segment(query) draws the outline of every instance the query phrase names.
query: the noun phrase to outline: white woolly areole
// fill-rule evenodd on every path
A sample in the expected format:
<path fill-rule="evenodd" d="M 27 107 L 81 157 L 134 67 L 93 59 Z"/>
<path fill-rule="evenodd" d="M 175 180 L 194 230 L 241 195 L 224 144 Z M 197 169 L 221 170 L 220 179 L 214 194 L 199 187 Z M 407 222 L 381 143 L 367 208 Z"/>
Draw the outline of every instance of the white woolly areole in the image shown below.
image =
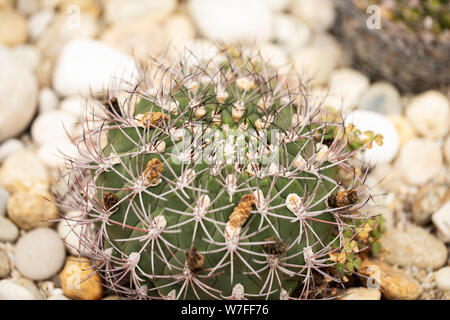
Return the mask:
<path fill-rule="evenodd" d="M 302 200 L 297 194 L 292 193 L 288 195 L 286 199 L 286 206 L 290 211 L 296 215 L 299 215 L 303 209 Z"/>
<path fill-rule="evenodd" d="M 232 290 L 232 298 L 233 298 L 237 300 L 243 300 L 245 297 L 244 286 L 241 284 L 239 283 L 235 285 Z"/>

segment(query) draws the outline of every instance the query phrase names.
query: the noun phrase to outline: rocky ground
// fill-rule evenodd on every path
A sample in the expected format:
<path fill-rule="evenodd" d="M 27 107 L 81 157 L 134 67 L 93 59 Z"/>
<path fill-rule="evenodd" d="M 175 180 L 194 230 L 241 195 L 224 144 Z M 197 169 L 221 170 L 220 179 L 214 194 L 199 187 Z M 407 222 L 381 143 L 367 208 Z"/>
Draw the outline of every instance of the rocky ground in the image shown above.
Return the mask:
<path fill-rule="evenodd" d="M 89 101 L 86 97 L 91 90 L 98 91 L 112 84 L 111 76 L 132 77 L 134 70 L 133 57 L 141 60 L 164 49 L 169 42 L 176 47 L 187 46 L 200 54 L 209 48 L 211 40 L 220 39 L 230 43 L 257 41 L 264 56 L 282 69 L 292 60 L 297 71 L 311 79 L 312 92 L 327 106 L 352 112 L 349 117 L 362 129 L 370 129 L 383 134 L 385 143 L 382 147 L 375 146 L 367 155 L 367 160 L 376 166 L 368 182 L 376 203 L 375 209 L 385 217 L 387 230 L 381 241 L 387 253 L 370 263 L 379 267 L 380 289 L 351 288 L 347 299 L 450 299 L 450 269 L 448 256 L 450 237 L 450 109 L 448 92 L 428 91 L 418 95 L 401 95 L 395 87 L 385 82 L 371 83 L 367 76 L 349 67 L 349 63 L 338 41 L 326 32 L 334 21 L 334 12 L 329 0 L 230 0 L 226 1 L 206 0 L 175 1 L 170 0 L 0 0 L 0 299 L 116 299 L 102 290 L 98 276 L 91 277 L 77 287 L 75 281 L 88 275 L 89 261 L 75 258 L 78 228 L 56 220 L 59 215 L 72 214 L 60 211 L 53 203 L 50 191 L 64 162 L 58 151 L 75 156 L 76 150 L 70 143 L 65 131 L 75 135 L 80 132 L 79 123 L 82 109 Z"/>

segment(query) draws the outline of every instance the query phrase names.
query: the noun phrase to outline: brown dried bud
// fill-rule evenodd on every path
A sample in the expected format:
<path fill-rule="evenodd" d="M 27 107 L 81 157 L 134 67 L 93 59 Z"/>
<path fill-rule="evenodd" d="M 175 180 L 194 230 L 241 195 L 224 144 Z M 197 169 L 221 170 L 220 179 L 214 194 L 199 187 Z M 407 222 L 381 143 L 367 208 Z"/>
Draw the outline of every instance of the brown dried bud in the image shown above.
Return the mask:
<path fill-rule="evenodd" d="M 204 263 L 204 256 L 194 248 L 192 248 L 185 252 L 185 253 L 187 265 L 191 271 L 191 272 L 195 273 L 200 271 L 203 269 Z"/>
<path fill-rule="evenodd" d="M 240 202 L 239 203 L 234 209 L 232 213 L 229 218 L 229 223 L 234 227 L 241 227 L 247 220 L 249 218 L 252 207 L 256 202 L 255 198 L 253 194 L 247 194 L 242 197 Z"/>
<path fill-rule="evenodd" d="M 110 209 L 114 207 L 114 211 L 116 211 L 118 208 L 119 207 L 115 205 L 118 203 L 118 198 L 116 194 L 109 192 L 105 192 L 103 195 L 103 202 L 105 209 L 109 211 Z"/>
<path fill-rule="evenodd" d="M 150 127 L 148 126 L 155 127 L 159 126 L 163 123 L 167 123 L 169 120 L 169 116 L 160 112 L 147 112 L 147 113 L 136 116 L 139 125 L 146 127 Z"/>
<path fill-rule="evenodd" d="M 286 250 L 286 246 L 280 239 L 274 238 L 269 238 L 264 240 L 269 242 L 265 243 L 262 247 L 263 251 L 266 253 L 270 255 L 279 255 L 283 254 Z"/>
<path fill-rule="evenodd" d="M 158 159 L 154 158 L 147 162 L 146 168 L 143 174 L 146 179 L 150 185 L 155 185 L 160 183 L 161 181 L 160 177 L 164 167 L 163 163 Z"/>
<path fill-rule="evenodd" d="M 331 195 L 328 199 L 328 203 L 329 207 L 334 208 L 345 207 L 354 204 L 358 201 L 358 198 L 356 190 L 352 189 L 349 190 L 336 192 L 338 193 Z"/>

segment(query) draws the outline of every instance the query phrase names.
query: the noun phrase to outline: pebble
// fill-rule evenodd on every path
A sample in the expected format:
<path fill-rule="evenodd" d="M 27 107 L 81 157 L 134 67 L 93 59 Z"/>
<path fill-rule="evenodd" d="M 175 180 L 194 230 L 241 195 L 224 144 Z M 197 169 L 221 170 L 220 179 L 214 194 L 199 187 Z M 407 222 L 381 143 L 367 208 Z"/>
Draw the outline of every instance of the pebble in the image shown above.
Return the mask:
<path fill-rule="evenodd" d="M 370 82 L 367 76 L 355 70 L 348 68 L 340 68 L 332 72 L 329 79 L 328 84 L 330 90 L 330 94 L 325 101 L 326 106 L 332 107 L 337 110 L 343 110 L 345 111 L 353 109 L 357 106 L 362 95 L 369 87 Z"/>
<path fill-rule="evenodd" d="M 52 295 L 47 298 L 46 300 L 71 300 L 65 296 L 60 294 L 55 294 L 57 295 Z"/>
<path fill-rule="evenodd" d="M 57 233 L 53 230 L 48 228 L 38 228 L 31 231 L 19 239 L 16 246 L 15 257 L 16 266 L 19 272 L 24 276 L 33 280 L 44 280 L 49 278 L 56 274 L 60 270 L 64 263 L 65 255 L 65 251 L 64 244 Z"/>
<path fill-rule="evenodd" d="M 73 8 L 76 7 L 80 12 L 87 13 L 91 15 L 95 18 L 98 19 L 101 13 L 102 9 L 98 2 L 95 0 L 62 0 L 59 4 L 58 9 L 62 12 L 69 13 L 73 12 Z"/>
<path fill-rule="evenodd" d="M 21 62 L 32 70 L 36 70 L 37 69 L 41 59 L 41 54 L 39 50 L 36 46 L 32 45 L 19 45 L 11 49 L 11 51 L 15 57 L 21 61 Z"/>
<path fill-rule="evenodd" d="M 211 40 L 217 40 L 229 43 L 251 43 L 255 41 L 260 42 L 269 41 L 272 37 L 272 13 L 269 7 L 261 1 L 257 0 L 249 0 L 245 1 L 237 0 L 229 0 L 225 2 L 220 0 L 190 0 L 188 4 L 189 11 L 194 23 L 202 35 Z"/>
<path fill-rule="evenodd" d="M 431 139 L 444 137 L 448 133 L 450 126 L 450 106 L 447 97 L 440 92 L 432 90 L 415 97 L 409 104 L 406 110 L 406 114 L 409 120 L 413 125 L 419 134 L 423 136 Z"/>
<path fill-rule="evenodd" d="M 66 219 L 59 222 L 58 225 L 57 230 L 61 238 L 64 242 L 67 249 L 71 254 L 76 255 L 87 255 L 90 251 L 83 246 L 81 241 L 93 241 L 94 234 L 93 230 L 90 225 L 82 224 L 78 223 L 74 220 L 80 219 L 81 214 L 76 211 L 69 211 L 65 216 Z"/>
<path fill-rule="evenodd" d="M 380 300 L 381 298 L 381 291 L 377 289 L 373 288 L 355 287 L 356 288 L 351 288 L 345 291 L 345 292 L 341 300 Z"/>
<path fill-rule="evenodd" d="M 36 285 L 34 281 L 28 279 L 22 278 L 18 278 L 16 279 L 12 279 L 13 282 L 25 288 L 32 293 L 36 300 L 43 300 L 43 297 L 40 291 Z"/>
<path fill-rule="evenodd" d="M 57 168 L 64 169 L 66 165 L 66 158 L 69 157 L 73 159 L 78 157 L 79 155 L 77 147 L 72 143 L 65 140 L 55 140 L 44 143 L 40 146 L 37 152 L 39 158 L 47 167 L 55 169 Z"/>
<path fill-rule="evenodd" d="M 0 249 L 0 279 L 6 278 L 10 273 L 11 269 L 11 265 L 10 260 L 6 252 L 5 251 Z"/>
<path fill-rule="evenodd" d="M 72 135 L 76 124 L 78 119 L 71 114 L 61 110 L 53 110 L 40 114 L 35 120 L 31 128 L 31 134 L 34 142 L 41 145 L 50 141 L 70 141 L 67 135 L 68 134 Z"/>
<path fill-rule="evenodd" d="M 367 110 L 356 110 L 348 115 L 345 121 L 347 123 L 353 123 L 357 128 L 363 132 L 368 130 L 372 131 L 376 134 L 381 134 L 383 137 L 383 143 L 380 147 L 373 141 L 372 148 L 365 151 L 362 156 L 365 161 L 372 165 L 390 163 L 395 157 L 399 148 L 399 138 L 396 129 L 389 120 L 387 120 L 385 116 L 376 112 Z"/>
<path fill-rule="evenodd" d="M 437 285 L 438 288 L 442 291 L 450 291 L 450 266 L 448 266 L 440 269 L 436 272 L 435 277 Z"/>
<path fill-rule="evenodd" d="M 368 110 L 378 112 L 385 115 L 390 114 L 401 114 L 401 104 L 400 95 L 398 91 L 394 86 L 389 83 L 385 82 L 378 82 L 373 84 L 363 93 L 359 102 L 359 108 L 364 110 Z"/>
<path fill-rule="evenodd" d="M 9 155 L 5 160 L 0 170 L 0 184 L 12 194 L 19 191 L 29 192 L 30 191 L 43 191 L 47 190 L 50 184 L 50 178 L 47 169 L 34 153 L 30 151 L 22 150 Z"/>
<path fill-rule="evenodd" d="M 391 300 L 413 300 L 418 297 L 422 290 L 419 283 L 410 277 L 404 272 L 398 269 L 396 269 L 381 261 L 377 260 L 362 260 L 360 273 L 370 278 L 361 277 L 361 281 L 366 281 L 368 285 L 373 286 L 379 285 L 380 290 L 385 298 Z"/>
<path fill-rule="evenodd" d="M 285 14 L 276 14 L 274 18 L 273 37 L 277 44 L 281 46 L 289 53 L 295 53 L 297 49 L 301 48 L 307 45 L 312 35 L 310 34 L 312 33 L 309 27 L 305 24 L 289 15 Z"/>
<path fill-rule="evenodd" d="M 9 9 L 0 10 L 0 43 L 12 47 L 26 42 L 28 36 L 27 23 L 25 17 L 16 11 Z"/>
<path fill-rule="evenodd" d="M 434 183 L 430 183 L 421 187 L 417 193 L 413 196 L 412 203 L 412 216 L 413 220 L 416 224 L 423 225 L 427 224 L 430 220 L 433 214 L 440 209 L 443 204 L 450 199 L 450 190 L 446 184 Z M 437 220 L 442 221 L 443 216 L 440 216 Z"/>
<path fill-rule="evenodd" d="M 65 295 L 66 296 L 71 299 L 84 300 L 98 300 L 102 298 L 103 292 L 101 277 L 97 273 L 91 274 L 94 272 L 88 258 L 68 257 L 65 265 L 59 276 L 61 280 L 61 285 Z"/>
<path fill-rule="evenodd" d="M 36 300 L 35 297 L 30 291 L 23 287 L 15 283 L 11 280 L 1 280 L 0 283 L 0 300 Z"/>
<path fill-rule="evenodd" d="M 38 10 L 39 6 L 39 0 L 17 0 L 17 5 L 16 3 L 17 8 L 21 13 L 25 15 L 29 15 Z"/>
<path fill-rule="evenodd" d="M 407 141 L 411 140 L 417 136 L 413 127 L 406 117 L 403 116 L 398 114 L 389 114 L 385 116 L 395 127 L 397 131 L 399 138 L 399 142 L 400 146 L 403 146 Z"/>
<path fill-rule="evenodd" d="M 17 139 L 12 138 L 5 140 L 0 146 L 0 163 L 2 162 L 11 154 L 24 149 L 25 148 L 23 143 L 19 140 Z"/>
<path fill-rule="evenodd" d="M 309 45 L 298 49 L 293 56 L 294 63 L 296 70 L 303 78 L 311 83 L 311 85 L 322 85 L 326 83 L 332 72 L 340 63 L 342 59 L 342 51 L 335 39 L 327 36 L 323 36 Z"/>
<path fill-rule="evenodd" d="M 14 0 L 0 0 L 0 9 L 6 9 L 4 8 L 8 9 L 12 8 L 14 5 Z"/>
<path fill-rule="evenodd" d="M 10 196 L 9 192 L 2 187 L 0 185 L 0 217 L 6 215 L 6 209 L 8 200 Z"/>
<path fill-rule="evenodd" d="M 438 232 L 438 236 L 446 242 L 450 242 L 450 201 L 446 202 L 441 208 L 432 215 L 432 220 L 435 227 L 437 228 Z"/>
<path fill-rule="evenodd" d="M 425 184 L 438 174 L 443 168 L 442 152 L 438 144 L 433 140 L 421 138 L 415 138 L 405 143 L 402 147 L 395 163 L 395 167 L 401 174 L 404 179 L 410 184 L 419 186 Z"/>
<path fill-rule="evenodd" d="M 104 18 L 108 23 L 116 24 L 135 20 L 141 18 L 147 18 L 148 20 L 159 21 L 163 20 L 165 18 L 176 8 L 177 2 L 176 0 L 166 0 L 162 1 L 158 0 L 109 0 L 103 2 L 104 6 Z"/>
<path fill-rule="evenodd" d="M 49 27 L 51 23 L 55 16 L 55 11 L 48 9 L 43 9 L 34 13 L 28 20 L 28 27 L 29 35 L 32 40 L 35 40 L 42 36 Z"/>
<path fill-rule="evenodd" d="M 38 85 L 35 77 L 31 69 L 24 64 L 9 50 L 0 47 L 0 138 L 0 142 L 8 138 L 16 136 L 26 128 L 32 119 L 36 110 L 37 104 Z"/>
<path fill-rule="evenodd" d="M 293 14 L 309 24 L 311 28 L 317 31 L 324 31 L 328 29 L 333 23 L 335 19 L 335 11 L 334 6 L 332 0 L 318 0 L 314 1 L 306 0 L 293 0 L 291 6 L 291 10 Z"/>
<path fill-rule="evenodd" d="M 8 202 L 8 217 L 18 226 L 24 230 L 29 230 L 38 227 L 45 227 L 53 225 L 53 220 L 58 219 L 58 211 L 56 205 L 54 204 L 55 200 L 51 194 L 45 193 L 17 192 L 11 196 Z"/>
<path fill-rule="evenodd" d="M 403 267 L 411 266 L 415 266 L 419 268 L 430 268 L 435 269 L 440 267 L 446 263 L 448 253 L 445 244 L 434 236 L 429 233 L 426 229 L 409 223 L 404 230 L 397 228 L 385 231 L 381 239 L 381 245 L 389 252 L 385 257 L 385 261 L 391 264 Z"/>
<path fill-rule="evenodd" d="M 43 88 L 40 90 L 39 97 L 39 112 L 42 113 L 57 109 L 59 100 L 57 95 L 53 89 L 49 88 Z"/>
<path fill-rule="evenodd" d="M 164 22 L 161 26 L 163 30 L 163 36 L 165 36 L 164 42 L 164 46 L 167 46 L 167 42 L 174 46 L 183 47 L 189 41 L 195 38 L 196 31 L 193 24 L 187 15 L 183 14 L 173 14 L 169 19 Z M 160 49 L 165 49 L 164 47 Z"/>
<path fill-rule="evenodd" d="M 0 216 L 0 241 L 10 242 L 14 242 L 18 237 L 19 235 L 19 231 L 16 225 L 8 219 L 2 216 Z"/>
<path fill-rule="evenodd" d="M 133 58 L 118 51 L 98 41 L 89 39 L 75 39 L 68 43 L 62 50 L 56 63 L 53 75 L 53 86 L 60 95 L 66 96 L 78 94 L 87 95 L 91 93 L 100 93 L 105 91 L 108 87 L 125 84 L 119 80 L 123 80 L 132 84 L 137 81 L 138 70 L 135 62 Z"/>

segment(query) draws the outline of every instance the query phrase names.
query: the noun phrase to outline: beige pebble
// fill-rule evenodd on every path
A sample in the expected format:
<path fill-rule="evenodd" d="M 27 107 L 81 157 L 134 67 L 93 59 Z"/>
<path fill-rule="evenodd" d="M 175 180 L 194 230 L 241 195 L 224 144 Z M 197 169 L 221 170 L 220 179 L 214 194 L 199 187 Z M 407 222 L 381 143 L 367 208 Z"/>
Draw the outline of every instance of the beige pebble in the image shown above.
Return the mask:
<path fill-rule="evenodd" d="M 27 39 L 28 35 L 27 22 L 24 16 L 23 16 L 14 10 L 8 9 L 0 10 L 0 43 L 9 46 L 14 46 L 25 43 Z"/>
<path fill-rule="evenodd" d="M 399 140 L 400 146 L 404 145 L 406 142 L 416 137 L 415 131 L 408 119 L 400 115 L 392 114 L 390 114 L 386 116 L 390 122 L 394 125 L 399 136 Z"/>
<path fill-rule="evenodd" d="M 12 194 L 21 191 L 47 191 L 50 184 L 50 178 L 47 170 L 43 163 L 38 159 L 34 152 L 22 150 L 9 155 L 4 161 L 2 166 L 0 169 L 0 184 Z"/>
<path fill-rule="evenodd" d="M 341 300 L 380 300 L 381 298 L 381 291 L 377 289 L 373 288 L 369 288 L 359 287 L 357 288 L 351 288 L 345 291 L 345 292 Z"/>
<path fill-rule="evenodd" d="M 69 13 L 73 11 L 74 9 L 72 8 L 78 8 L 81 12 L 90 14 L 97 19 L 100 15 L 102 10 L 100 6 L 97 1 L 93 0 L 64 0 L 59 3 L 59 5 L 58 9 L 62 12 Z"/>
<path fill-rule="evenodd" d="M 49 193 L 41 193 L 19 192 L 14 194 L 9 198 L 7 206 L 8 210 L 8 215 L 11 220 L 23 230 L 29 230 L 38 227 L 50 226 L 55 222 L 51 220 L 54 220 L 58 218 L 58 211 L 53 198 Z"/>
<path fill-rule="evenodd" d="M 101 277 L 97 274 L 91 274 L 94 272 L 88 259 L 75 257 L 68 257 L 65 265 L 59 276 L 61 280 L 61 285 L 65 295 L 66 296 L 71 299 L 88 300 L 98 300 L 102 298 L 103 292 Z"/>
<path fill-rule="evenodd" d="M 379 285 L 379 288 L 386 299 L 393 300 L 412 300 L 418 297 L 422 290 L 419 284 L 415 280 L 411 278 L 402 271 L 394 268 L 383 262 L 378 260 L 364 260 L 361 264 L 361 273 L 370 278 L 365 278 L 361 277 L 363 281 L 367 282 L 368 286 L 373 285 Z"/>

